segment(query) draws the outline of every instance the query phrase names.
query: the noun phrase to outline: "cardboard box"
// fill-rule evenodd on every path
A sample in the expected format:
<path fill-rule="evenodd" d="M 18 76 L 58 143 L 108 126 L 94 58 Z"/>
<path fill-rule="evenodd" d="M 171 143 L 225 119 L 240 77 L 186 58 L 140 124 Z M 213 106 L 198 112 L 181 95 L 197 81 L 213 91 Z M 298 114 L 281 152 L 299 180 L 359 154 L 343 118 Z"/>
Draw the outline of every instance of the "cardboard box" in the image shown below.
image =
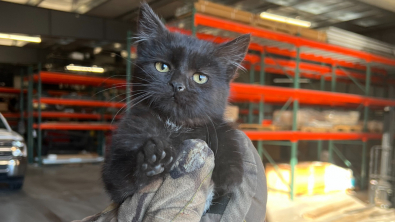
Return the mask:
<path fill-rule="evenodd" d="M 313 40 L 317 41 L 326 42 L 327 38 L 326 32 L 316 30 L 293 25 L 261 18 L 258 14 L 256 15 L 251 13 L 226 6 L 210 2 L 208 1 L 200 0 L 194 4 L 197 11 L 201 13 L 226 19 L 250 25 L 251 26 L 262 28 L 292 35 L 296 35 Z"/>
<path fill-rule="evenodd" d="M 0 102 L 0 112 L 7 112 L 8 110 L 8 104 L 5 102 Z"/>
<path fill-rule="evenodd" d="M 229 121 L 230 122 L 236 122 L 238 118 L 239 114 L 239 108 L 238 106 L 228 105 L 225 110 L 224 116 L 225 120 Z"/>

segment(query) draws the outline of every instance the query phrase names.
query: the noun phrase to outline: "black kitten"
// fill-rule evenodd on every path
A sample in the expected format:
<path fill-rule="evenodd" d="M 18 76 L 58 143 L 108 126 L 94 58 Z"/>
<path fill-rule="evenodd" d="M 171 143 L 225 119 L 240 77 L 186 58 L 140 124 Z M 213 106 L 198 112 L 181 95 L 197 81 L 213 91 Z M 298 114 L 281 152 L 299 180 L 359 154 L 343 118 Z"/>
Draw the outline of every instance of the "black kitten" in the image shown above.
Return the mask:
<path fill-rule="evenodd" d="M 215 153 L 215 166 L 212 178 L 214 182 L 216 193 L 223 194 L 231 192 L 234 187 L 242 182 L 243 171 L 239 140 L 239 136 L 232 126 L 223 119 L 224 111 L 227 102 L 229 91 L 229 85 L 246 53 L 250 40 L 250 35 L 243 35 L 232 41 L 219 45 L 176 33 L 170 33 L 147 4 L 142 3 L 138 25 L 138 43 L 136 67 L 133 78 L 133 88 L 134 106 L 122 120 L 113 136 L 110 153 L 106 157 L 102 175 L 106 190 L 110 193 L 112 200 L 119 203 L 136 192 L 145 185 L 169 172 L 180 151 L 180 146 L 183 141 L 189 139 L 203 139 Z"/>

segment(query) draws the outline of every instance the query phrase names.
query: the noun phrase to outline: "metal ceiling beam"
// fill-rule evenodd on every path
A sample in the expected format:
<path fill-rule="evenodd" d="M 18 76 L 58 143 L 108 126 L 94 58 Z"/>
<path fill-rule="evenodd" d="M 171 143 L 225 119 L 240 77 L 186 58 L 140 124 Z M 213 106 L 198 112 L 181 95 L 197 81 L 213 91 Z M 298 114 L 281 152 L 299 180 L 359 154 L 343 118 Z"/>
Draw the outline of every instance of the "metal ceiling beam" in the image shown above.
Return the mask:
<path fill-rule="evenodd" d="M 97 0 L 91 1 L 87 3 L 82 2 L 77 0 L 75 0 L 76 2 L 73 9 L 73 12 L 81 14 L 84 14 L 97 7 L 109 1 L 107 0 Z M 73 3 L 74 5 L 74 2 Z"/>
<path fill-rule="evenodd" d="M 25 4 L 33 6 L 37 6 L 41 4 L 44 0 L 30 0 Z"/>
<path fill-rule="evenodd" d="M 395 12 L 395 1 L 391 0 L 360 0 L 358 1 L 363 2 L 367 4 L 375 6 L 382 9 L 390 11 Z"/>
<path fill-rule="evenodd" d="M 139 7 L 138 7 L 134 9 L 117 17 L 117 19 L 128 21 L 132 20 L 135 18 L 137 18 L 139 10 Z M 152 9 L 153 8 L 155 11 L 155 8 L 159 8 L 167 5 L 174 2 L 181 1 L 179 0 L 153 0 L 155 1 L 150 1 L 148 2 Z M 175 8 L 170 10 L 174 10 L 175 12 Z"/>

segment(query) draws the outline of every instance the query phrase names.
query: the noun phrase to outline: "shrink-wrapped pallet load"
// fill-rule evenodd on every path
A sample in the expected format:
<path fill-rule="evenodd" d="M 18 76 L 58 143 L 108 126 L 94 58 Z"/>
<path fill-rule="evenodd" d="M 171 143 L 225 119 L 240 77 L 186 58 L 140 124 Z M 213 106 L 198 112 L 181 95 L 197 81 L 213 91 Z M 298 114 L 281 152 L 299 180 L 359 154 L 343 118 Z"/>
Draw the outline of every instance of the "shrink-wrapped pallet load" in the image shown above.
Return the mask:
<path fill-rule="evenodd" d="M 359 120 L 360 114 L 358 111 L 339 111 L 331 110 L 327 110 L 322 112 L 326 121 L 333 124 L 334 125 L 357 125 Z"/>
<path fill-rule="evenodd" d="M 297 119 L 296 123 L 299 130 L 307 132 L 358 132 L 362 131 L 362 126 L 359 122 L 360 114 L 358 111 L 338 111 L 332 110 L 320 111 L 312 109 L 300 109 L 297 113 Z M 273 115 L 273 124 L 277 126 L 281 126 L 290 129 L 293 123 L 293 111 L 284 111 L 276 110 Z M 372 129 L 374 124 L 372 122 Z"/>
<path fill-rule="evenodd" d="M 367 122 L 367 128 L 369 132 L 372 132 L 379 133 L 383 132 L 383 123 L 382 121 L 372 120 Z"/>
<path fill-rule="evenodd" d="M 324 121 L 322 114 L 318 111 L 313 109 L 301 109 L 297 111 L 297 127 L 306 126 L 310 124 L 319 124 Z M 273 124 L 279 126 L 290 128 L 292 127 L 293 121 L 293 111 L 291 111 L 285 110 L 287 111 L 275 110 L 273 116 Z"/>

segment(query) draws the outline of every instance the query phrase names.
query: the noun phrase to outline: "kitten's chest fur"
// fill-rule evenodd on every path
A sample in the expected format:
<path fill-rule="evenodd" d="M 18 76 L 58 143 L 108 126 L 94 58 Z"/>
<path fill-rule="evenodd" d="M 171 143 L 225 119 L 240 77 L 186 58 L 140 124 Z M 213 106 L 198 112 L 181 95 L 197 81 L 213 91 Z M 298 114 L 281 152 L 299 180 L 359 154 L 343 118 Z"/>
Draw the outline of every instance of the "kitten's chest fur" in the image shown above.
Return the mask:
<path fill-rule="evenodd" d="M 157 117 L 162 121 L 163 121 L 164 128 L 166 131 L 166 133 L 171 142 L 174 147 L 179 148 L 180 144 L 184 141 L 190 139 L 200 139 L 206 142 L 208 146 L 212 149 L 214 148 L 213 145 L 216 146 L 216 145 L 217 144 L 212 141 L 217 139 L 216 138 L 210 137 L 210 132 L 214 134 L 214 135 L 217 134 L 212 132 L 216 131 L 215 126 L 215 125 L 211 124 L 209 125 L 189 127 L 189 126 L 178 125 L 169 119 L 165 121 L 161 120 L 161 118 Z"/>
<path fill-rule="evenodd" d="M 127 197 L 132 195 L 145 185 L 157 178 L 162 177 L 171 170 L 173 162 L 180 156 L 183 142 L 189 139 L 200 139 L 206 142 L 208 146 L 213 152 L 215 156 L 215 164 L 212 179 L 214 181 L 216 193 L 226 193 L 231 192 L 234 187 L 242 182 L 243 169 L 241 152 L 243 148 L 239 142 L 240 140 L 238 132 L 230 124 L 220 119 L 212 119 L 207 123 L 202 125 L 190 126 L 180 125 L 163 116 L 159 117 L 158 113 L 143 105 L 132 108 L 130 114 L 123 118 L 113 136 L 111 147 L 111 153 L 106 157 L 103 169 L 103 180 L 107 190 L 114 201 L 120 203 Z M 146 164 L 139 156 L 155 152 L 154 147 L 151 149 L 149 145 L 153 140 L 156 144 L 161 143 L 166 152 L 166 156 L 160 153 L 156 154 L 156 160 L 162 156 L 172 159 L 162 172 L 158 172 L 153 176 L 141 171 L 143 165 Z M 151 158 L 151 154 L 145 157 L 146 158 Z"/>

